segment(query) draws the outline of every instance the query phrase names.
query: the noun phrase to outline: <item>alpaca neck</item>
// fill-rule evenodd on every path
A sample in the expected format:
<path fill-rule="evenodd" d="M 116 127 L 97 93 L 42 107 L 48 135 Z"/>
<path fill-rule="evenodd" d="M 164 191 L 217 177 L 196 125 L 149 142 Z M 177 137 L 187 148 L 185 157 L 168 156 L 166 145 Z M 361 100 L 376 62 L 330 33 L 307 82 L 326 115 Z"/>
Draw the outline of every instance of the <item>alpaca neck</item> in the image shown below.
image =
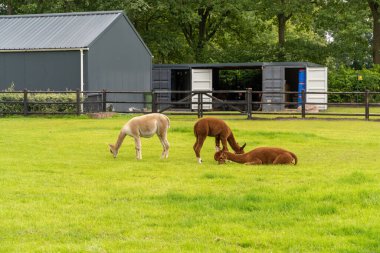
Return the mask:
<path fill-rule="evenodd" d="M 118 151 L 121 146 L 126 135 L 127 134 L 123 131 L 122 130 L 119 134 L 118 138 L 115 145 L 114 146 L 115 150 Z"/>
<path fill-rule="evenodd" d="M 244 163 L 246 162 L 244 158 L 244 154 L 242 155 L 236 154 L 229 152 L 225 152 L 226 155 L 228 160 L 233 161 L 239 163 Z"/>
<path fill-rule="evenodd" d="M 241 147 L 240 147 L 236 141 L 232 132 L 231 133 L 230 135 L 227 139 L 228 142 L 232 148 L 235 152 L 239 152 Z"/>

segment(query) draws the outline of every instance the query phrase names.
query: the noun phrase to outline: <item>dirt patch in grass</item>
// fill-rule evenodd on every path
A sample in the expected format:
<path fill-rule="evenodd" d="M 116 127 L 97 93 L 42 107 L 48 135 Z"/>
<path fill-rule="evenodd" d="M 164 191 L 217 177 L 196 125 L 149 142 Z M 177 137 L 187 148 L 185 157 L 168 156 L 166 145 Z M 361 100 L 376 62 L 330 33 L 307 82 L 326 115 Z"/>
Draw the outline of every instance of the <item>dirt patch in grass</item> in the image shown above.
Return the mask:
<path fill-rule="evenodd" d="M 102 118 L 108 118 L 112 117 L 117 113 L 113 112 L 100 112 L 98 113 L 89 113 L 87 114 L 89 118 L 97 118 L 95 119 Z"/>

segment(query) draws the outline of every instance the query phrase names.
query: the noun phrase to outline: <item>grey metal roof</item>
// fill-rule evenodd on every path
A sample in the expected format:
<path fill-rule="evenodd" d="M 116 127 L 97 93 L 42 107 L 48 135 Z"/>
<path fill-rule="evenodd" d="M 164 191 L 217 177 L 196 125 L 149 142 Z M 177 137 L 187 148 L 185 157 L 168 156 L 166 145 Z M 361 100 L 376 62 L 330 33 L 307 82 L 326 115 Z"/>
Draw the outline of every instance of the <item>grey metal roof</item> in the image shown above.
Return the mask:
<path fill-rule="evenodd" d="M 119 17 L 124 15 L 122 11 L 111 11 L 109 12 L 98 12 L 76 13 L 25 15 L 6 15 L 0 16 L 0 50 L 27 50 L 50 49 L 62 49 L 87 48 L 99 36 Z"/>
<path fill-rule="evenodd" d="M 153 68 L 157 68 L 178 69 L 183 69 L 202 68 L 206 68 L 227 69 L 233 69 L 256 68 L 260 68 L 264 66 L 272 66 L 295 67 L 321 67 L 322 65 L 317 64 L 309 62 L 249 62 L 247 63 L 213 63 L 191 64 L 155 64 L 154 63 Z"/>

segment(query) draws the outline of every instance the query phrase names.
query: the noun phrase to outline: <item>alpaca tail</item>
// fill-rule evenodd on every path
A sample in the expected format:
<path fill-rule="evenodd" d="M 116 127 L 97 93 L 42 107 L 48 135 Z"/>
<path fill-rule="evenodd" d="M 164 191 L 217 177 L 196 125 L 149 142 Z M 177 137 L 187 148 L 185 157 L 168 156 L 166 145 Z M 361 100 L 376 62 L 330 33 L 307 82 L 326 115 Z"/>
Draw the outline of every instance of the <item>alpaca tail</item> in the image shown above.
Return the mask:
<path fill-rule="evenodd" d="M 167 121 L 168 127 L 169 129 L 170 127 L 170 120 L 165 114 L 164 116 Z"/>
<path fill-rule="evenodd" d="M 293 158 L 294 160 L 294 165 L 296 165 L 298 161 L 297 157 L 294 153 L 290 152 L 289 152 Z"/>

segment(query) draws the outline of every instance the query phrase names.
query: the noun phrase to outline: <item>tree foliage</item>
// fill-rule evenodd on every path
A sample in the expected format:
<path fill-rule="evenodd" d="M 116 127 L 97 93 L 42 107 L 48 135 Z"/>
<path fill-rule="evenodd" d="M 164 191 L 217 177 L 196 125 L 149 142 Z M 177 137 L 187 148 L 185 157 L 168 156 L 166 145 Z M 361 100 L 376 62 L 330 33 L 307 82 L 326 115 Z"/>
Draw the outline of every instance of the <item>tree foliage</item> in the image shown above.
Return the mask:
<path fill-rule="evenodd" d="M 359 1 L 355 0 L 275 0 L 271 1 L 259 0 L 137 0 L 58 0 L 54 1 L 40 0 L 0 0 L 0 15 L 20 14 L 120 10 L 124 10 L 154 55 L 154 63 L 226 62 L 281 61 L 309 61 L 327 65 L 334 68 L 344 65 L 359 69 L 363 66 L 369 67 L 380 62 L 380 0 Z"/>

